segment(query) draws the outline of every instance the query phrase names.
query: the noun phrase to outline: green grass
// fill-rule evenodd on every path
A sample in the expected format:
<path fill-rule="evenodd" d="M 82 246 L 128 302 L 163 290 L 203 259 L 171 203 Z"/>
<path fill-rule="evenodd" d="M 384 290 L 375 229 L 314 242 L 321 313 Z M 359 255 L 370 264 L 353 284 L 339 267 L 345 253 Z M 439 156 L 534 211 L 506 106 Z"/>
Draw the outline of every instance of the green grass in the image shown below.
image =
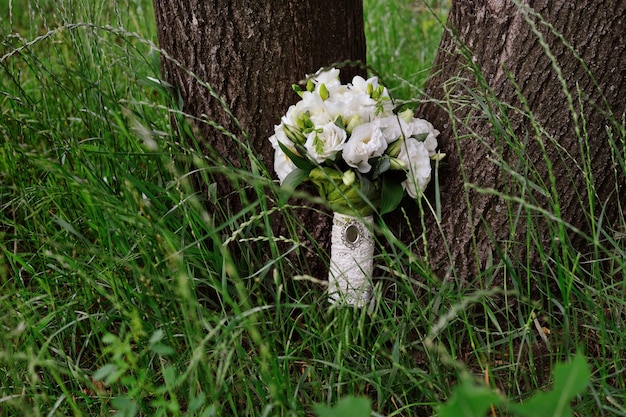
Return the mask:
<path fill-rule="evenodd" d="M 365 12 L 365 24 L 367 43 L 367 63 L 381 78 L 388 87 L 391 95 L 405 101 L 420 95 L 438 47 L 450 2 L 449 0 L 412 1 L 408 0 L 393 1 L 385 0 L 365 0 L 364 4 Z"/>
<path fill-rule="evenodd" d="M 545 271 L 515 269 L 514 288 L 476 290 L 447 278 L 434 276 L 382 225 L 378 239 L 390 249 L 376 258 L 392 278 L 376 289 L 374 300 L 367 309 L 327 308 L 322 284 L 304 277 L 295 281 L 290 272 L 299 267 L 287 253 L 305 254 L 306 248 L 292 236 L 274 237 L 269 226 L 268 201 L 278 194 L 272 179 L 257 173 L 233 172 L 232 178 L 255 192 L 259 199 L 239 213 L 227 213 L 228 222 L 217 223 L 203 196 L 195 195 L 187 173 L 196 169 L 207 182 L 218 169 L 190 145 L 194 138 L 176 104 L 150 77 L 160 78 L 151 2 L 40 1 L 23 4 L 0 0 L 0 416 L 109 416 L 312 415 L 313 403 L 332 404 L 346 395 L 369 396 L 378 416 L 433 415 L 435 406 L 450 397 L 451 387 L 468 371 L 517 400 L 550 387 L 551 366 L 581 347 L 593 369 L 590 389 L 573 406 L 578 415 L 626 415 L 624 260 L 623 232 L 599 228 L 595 233 L 605 244 L 585 262 L 576 262 L 566 247 L 559 252 L 566 259 L 547 259 Z M 443 29 L 423 3 L 366 1 L 369 62 L 398 98 L 411 99 L 421 90 Z M 608 271 L 598 269 L 592 258 L 610 258 L 613 268 Z M 275 208 L 286 222 L 294 222 L 291 206 Z M 430 3 L 441 20 L 449 7 L 445 2 Z M 624 124 L 613 129 L 615 143 L 625 140 Z M 544 294 L 558 281 L 562 294 Z M 546 343 L 536 326 L 552 331 Z M 178 117 L 181 129 L 175 132 L 169 117 Z M 626 170 L 624 155 L 616 154 L 617 165 Z M 540 233 L 561 234 L 557 218 L 555 230 Z"/>

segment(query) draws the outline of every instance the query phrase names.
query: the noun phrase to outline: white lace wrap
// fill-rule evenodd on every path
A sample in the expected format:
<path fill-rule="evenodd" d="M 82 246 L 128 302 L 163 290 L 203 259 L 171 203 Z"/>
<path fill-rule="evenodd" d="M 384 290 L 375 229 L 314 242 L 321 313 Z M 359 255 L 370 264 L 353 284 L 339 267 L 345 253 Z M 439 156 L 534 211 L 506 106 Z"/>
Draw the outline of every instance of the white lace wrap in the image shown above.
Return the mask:
<path fill-rule="evenodd" d="M 373 216 L 366 216 L 361 219 L 348 215 L 334 212 L 331 240 L 331 257 L 329 277 L 329 301 L 333 303 L 340 302 L 348 305 L 363 306 L 368 302 L 371 295 L 372 285 L 374 242 L 370 230 L 363 221 L 371 225 L 373 221 Z"/>

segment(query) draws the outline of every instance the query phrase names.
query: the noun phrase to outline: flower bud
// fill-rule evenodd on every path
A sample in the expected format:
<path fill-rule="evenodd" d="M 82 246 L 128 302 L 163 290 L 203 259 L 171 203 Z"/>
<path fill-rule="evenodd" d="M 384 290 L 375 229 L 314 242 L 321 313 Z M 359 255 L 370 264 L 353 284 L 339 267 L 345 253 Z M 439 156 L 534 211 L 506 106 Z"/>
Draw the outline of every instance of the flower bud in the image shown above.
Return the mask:
<path fill-rule="evenodd" d="M 325 84 L 323 83 L 322 83 L 319 88 L 319 94 L 323 101 L 327 100 L 329 96 L 329 92 Z"/>
<path fill-rule="evenodd" d="M 430 156 L 430 159 L 435 161 L 439 161 L 443 160 L 446 156 L 446 153 L 442 153 L 438 152 Z"/>
<path fill-rule="evenodd" d="M 405 162 L 397 158 L 389 158 L 390 167 L 388 168 L 391 170 L 406 170 L 407 166 Z"/>
<path fill-rule="evenodd" d="M 287 137 L 293 142 L 299 144 L 304 144 L 306 141 L 306 137 L 295 127 L 288 124 L 283 124 L 283 129 Z"/>
<path fill-rule="evenodd" d="M 355 114 L 350 120 L 347 126 L 346 127 L 346 131 L 351 134 L 353 130 L 358 126 L 362 124 L 363 124 L 363 117 L 359 114 Z"/>
<path fill-rule="evenodd" d="M 292 84 L 292 89 L 302 98 L 304 93 L 301 89 L 297 84 Z"/>
<path fill-rule="evenodd" d="M 302 114 L 300 118 L 296 120 L 297 124 L 297 126 L 300 130 L 301 131 L 306 131 L 311 129 L 314 128 L 314 124 L 311 119 L 310 116 L 310 112 L 307 110 Z"/>
<path fill-rule="evenodd" d="M 406 109 L 398 114 L 398 115 L 402 121 L 403 120 L 405 123 L 410 124 L 413 119 L 414 113 L 413 115 L 413 110 L 409 109 Z"/>
<path fill-rule="evenodd" d="M 400 138 L 390 144 L 387 148 L 385 152 L 386 154 L 393 158 L 397 157 L 401 150 L 402 146 L 404 142 L 404 137 L 400 137 Z"/>
<path fill-rule="evenodd" d="M 343 174 L 342 180 L 344 185 L 349 186 L 353 184 L 355 182 L 356 178 L 354 171 L 350 170 L 346 170 Z"/>
<path fill-rule="evenodd" d="M 384 99 L 383 95 L 385 92 L 385 87 L 381 85 L 375 88 L 372 84 L 368 84 L 367 88 L 367 92 L 370 97 L 375 100 Z"/>

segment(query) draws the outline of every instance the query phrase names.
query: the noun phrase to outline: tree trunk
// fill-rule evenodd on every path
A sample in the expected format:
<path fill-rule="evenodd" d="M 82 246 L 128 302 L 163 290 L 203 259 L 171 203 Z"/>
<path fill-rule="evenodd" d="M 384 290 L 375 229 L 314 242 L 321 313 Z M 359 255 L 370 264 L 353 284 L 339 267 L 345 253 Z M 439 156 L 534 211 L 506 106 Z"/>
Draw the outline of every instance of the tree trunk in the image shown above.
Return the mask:
<path fill-rule="evenodd" d="M 606 231 L 622 216 L 625 205 L 624 174 L 611 151 L 624 158 L 624 143 L 611 144 L 607 128 L 613 128 L 622 122 L 626 101 L 626 56 L 623 49 L 626 30 L 626 2 L 619 0 L 556 1 L 458 0 L 453 2 L 432 74 L 425 91 L 430 100 L 421 105 L 417 114 L 429 120 L 440 130 L 439 146 L 447 155 L 440 172 L 441 223 L 438 227 L 434 214 L 426 213 L 426 225 L 429 262 L 440 277 L 450 272 L 461 279 L 471 280 L 487 268 L 492 259 L 517 259 L 529 265 L 545 261 L 536 257 L 537 251 L 558 251 L 559 239 L 566 236 L 583 255 L 594 250 L 582 233 L 593 234 L 591 219 L 601 219 Z M 563 219 L 573 227 L 561 224 L 557 218 Z"/>
<path fill-rule="evenodd" d="M 168 81 L 180 90 L 186 113 L 213 121 L 236 135 L 241 141 L 250 144 L 260 161 L 268 167 L 273 166 L 273 152 L 268 139 L 290 104 L 294 104 L 299 99 L 290 86 L 322 67 L 341 62 L 365 62 L 365 45 L 362 2 L 351 0 L 319 0 L 315 1 L 275 0 L 244 1 L 240 0 L 154 0 L 160 46 L 172 58 L 179 62 L 180 66 L 166 56 L 162 57 L 162 71 Z M 246 168 L 248 158 L 232 138 L 203 123 L 199 125 L 200 135 L 217 156 L 223 157 L 225 164 Z M 328 247 L 332 217 L 308 210 L 298 214 L 304 230 L 308 230 L 312 241 L 317 241 Z M 238 119 L 240 128 L 223 108 L 221 103 L 189 73 L 187 69 L 212 87 Z M 364 65 L 357 66 L 353 63 L 341 69 L 345 81 L 358 74 L 364 75 Z M 216 178 L 219 196 L 225 196 L 232 188 L 227 178 Z M 325 262 L 317 261 L 313 268 L 315 275 L 324 276 L 326 269 Z M 234 200 L 233 210 L 237 211 L 238 205 Z"/>

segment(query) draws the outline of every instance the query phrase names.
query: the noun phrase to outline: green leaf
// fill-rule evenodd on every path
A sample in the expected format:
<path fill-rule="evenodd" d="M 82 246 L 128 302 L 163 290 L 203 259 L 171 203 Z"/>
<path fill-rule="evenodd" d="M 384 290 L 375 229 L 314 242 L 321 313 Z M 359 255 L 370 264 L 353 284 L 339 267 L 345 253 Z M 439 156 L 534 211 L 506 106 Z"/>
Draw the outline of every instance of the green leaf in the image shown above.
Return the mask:
<path fill-rule="evenodd" d="M 412 137 L 421 142 L 422 142 L 428 137 L 429 133 L 422 133 L 418 134 L 412 135 Z"/>
<path fill-rule="evenodd" d="M 310 172 L 297 168 L 296 168 L 286 176 L 281 185 L 281 189 L 289 191 L 290 193 L 294 191 L 304 180 L 308 178 Z"/>
<path fill-rule="evenodd" d="M 376 179 L 382 174 L 387 171 L 391 168 L 391 161 L 389 157 L 385 155 L 385 156 L 380 157 L 375 165 L 375 167 L 372 178 Z"/>
<path fill-rule="evenodd" d="M 156 343 L 155 343 L 150 346 L 150 350 L 157 354 L 161 356 L 169 356 L 174 354 L 175 350 L 171 347 L 165 344 L 158 342 Z"/>
<path fill-rule="evenodd" d="M 162 371 L 163 378 L 165 383 L 167 387 L 174 387 L 176 382 L 176 371 L 175 367 L 171 366 L 165 366 Z"/>
<path fill-rule="evenodd" d="M 315 140 L 314 138 L 313 144 L 317 153 L 321 155 L 324 151 L 324 142 L 320 139 L 318 134 L 316 132 Z"/>
<path fill-rule="evenodd" d="M 308 134 L 311 131 L 315 129 L 315 125 L 311 119 L 310 116 L 310 111 L 308 110 L 302 114 L 300 119 L 298 119 L 298 127 L 300 128 Z M 301 142 L 303 143 L 306 139 L 305 137 L 305 140 Z"/>
<path fill-rule="evenodd" d="M 111 405 L 115 408 L 117 412 L 116 416 L 125 417 L 134 417 L 138 412 L 138 406 L 136 401 L 125 396 L 121 396 L 119 397 L 115 397 L 111 399 Z"/>
<path fill-rule="evenodd" d="M 555 376 L 554 389 L 549 392 L 540 392 L 535 394 L 526 402 L 522 404 L 513 404 L 509 407 L 511 411 L 523 417 L 547 416 L 554 417 L 571 417 L 573 414 L 571 408 L 571 401 L 578 395 L 584 392 L 589 382 L 590 376 L 590 372 L 584 356 L 579 351 L 570 363 L 556 365 L 555 370 Z"/>
<path fill-rule="evenodd" d="M 460 383 L 454 390 L 451 397 L 445 405 L 440 408 L 439 413 L 439 417 L 484 417 L 489 409 L 491 405 L 498 405 L 502 402 L 502 398 L 492 389 L 483 385 L 476 385 L 468 378 Z"/>
<path fill-rule="evenodd" d="M 314 410 L 318 417 L 369 417 L 371 414 L 371 404 L 369 399 L 349 396 L 339 400 L 335 406 L 331 407 L 320 404 L 316 404 L 313 406 Z"/>
<path fill-rule="evenodd" d="M 558 400 L 554 395 L 554 392 L 545 393 L 543 392 L 538 392 L 531 399 L 523 404 L 513 404 L 509 406 L 509 410 L 513 411 L 516 415 L 524 417 L 548 416 L 553 417 L 572 417 L 572 412 L 569 404 L 558 412 L 556 411 Z"/>
<path fill-rule="evenodd" d="M 354 172 L 357 174 L 360 185 L 361 193 L 370 200 L 374 199 L 377 189 L 376 184 L 365 176 L 360 174 L 359 172 Z"/>
<path fill-rule="evenodd" d="M 295 84 L 292 84 L 292 88 L 294 92 L 295 92 L 301 97 L 303 96 L 303 92 L 299 85 Z"/>
<path fill-rule="evenodd" d="M 93 380 L 101 380 L 107 382 L 105 383 L 114 382 L 119 376 L 119 371 L 117 366 L 109 363 L 104 365 L 96 371 L 93 375 Z"/>
<path fill-rule="evenodd" d="M 315 184 L 321 197 L 332 203 L 331 198 L 329 198 L 329 194 L 333 191 L 337 191 L 338 188 L 345 191 L 349 188 L 342 188 L 343 180 L 343 175 L 340 171 L 326 167 L 316 167 L 310 171 L 308 179 Z"/>
<path fill-rule="evenodd" d="M 303 181 L 307 179 L 309 175 L 308 171 L 297 168 L 285 177 L 281 185 L 280 190 L 279 204 L 281 205 L 285 204 L 293 192 Z"/>
<path fill-rule="evenodd" d="M 102 342 L 108 345 L 110 345 L 117 342 L 118 340 L 117 336 L 111 333 L 107 333 L 101 338 Z"/>
<path fill-rule="evenodd" d="M 157 329 L 153 334 L 150 339 L 149 342 L 149 344 L 154 344 L 161 341 L 163 339 L 164 335 L 164 331 L 161 329 Z"/>
<path fill-rule="evenodd" d="M 395 181 L 387 176 L 384 176 L 382 180 L 381 200 L 380 205 L 380 214 L 383 215 L 391 212 L 397 208 L 401 201 L 404 195 L 404 191 L 400 182 Z"/>
<path fill-rule="evenodd" d="M 340 115 L 338 116 L 337 116 L 334 122 L 336 126 L 337 126 L 340 128 L 345 130 L 346 128 L 346 126 L 342 116 Z"/>
<path fill-rule="evenodd" d="M 206 396 L 203 392 L 199 392 L 197 396 L 193 396 L 193 394 L 191 394 L 192 396 L 190 400 L 188 408 L 192 413 L 198 411 L 204 404 L 206 400 Z"/>
<path fill-rule="evenodd" d="M 308 172 L 310 172 L 315 166 L 306 158 L 296 154 L 292 151 L 285 145 L 282 142 L 278 141 L 279 146 L 284 153 L 288 156 L 297 167 Z"/>
<path fill-rule="evenodd" d="M 588 386 L 591 374 L 584 355 L 578 351 L 569 364 L 558 364 L 555 369 L 555 390 L 572 399 L 577 395 L 583 393 Z"/>

